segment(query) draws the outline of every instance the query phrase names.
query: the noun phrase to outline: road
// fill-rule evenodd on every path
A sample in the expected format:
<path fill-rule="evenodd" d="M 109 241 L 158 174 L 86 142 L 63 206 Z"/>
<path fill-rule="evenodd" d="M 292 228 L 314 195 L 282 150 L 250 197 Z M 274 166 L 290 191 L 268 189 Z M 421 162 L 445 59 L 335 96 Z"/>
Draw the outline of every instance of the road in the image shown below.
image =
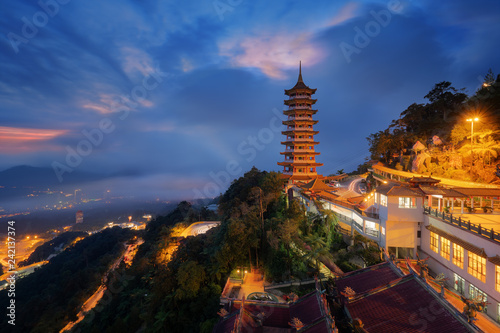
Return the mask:
<path fill-rule="evenodd" d="M 212 228 L 220 225 L 220 221 L 200 221 L 202 222 L 197 222 L 192 224 L 181 233 L 180 237 L 196 236 L 199 234 L 203 234 L 207 232 L 208 230 Z"/>
<path fill-rule="evenodd" d="M 123 244 L 127 247 L 122 256 L 115 260 L 115 261 L 110 267 L 104 279 L 103 278 L 103 283 L 93 295 L 89 297 L 85 303 L 82 306 L 77 316 L 78 319 L 76 321 L 68 323 L 60 332 L 70 331 L 74 326 L 84 319 L 88 312 L 94 308 L 102 298 L 107 288 L 105 284 L 107 281 L 109 275 L 112 271 L 118 267 L 123 259 L 126 263 L 131 262 L 137 251 L 138 246 L 142 244 L 144 240 L 140 238 L 134 243 L 129 245 Z"/>
<path fill-rule="evenodd" d="M 362 184 L 362 181 L 366 178 L 360 177 L 359 177 L 340 183 L 339 191 L 338 189 L 337 194 L 344 198 L 356 197 L 362 195 L 363 195 L 362 191 L 362 187 L 367 186 Z"/>

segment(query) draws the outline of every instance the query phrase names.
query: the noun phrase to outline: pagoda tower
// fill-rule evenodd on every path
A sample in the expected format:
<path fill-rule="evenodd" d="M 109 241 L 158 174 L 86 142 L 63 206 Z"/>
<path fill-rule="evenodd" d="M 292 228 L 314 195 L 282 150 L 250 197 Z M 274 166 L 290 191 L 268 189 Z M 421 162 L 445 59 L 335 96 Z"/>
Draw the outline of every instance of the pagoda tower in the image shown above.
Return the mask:
<path fill-rule="evenodd" d="M 314 141 L 314 135 L 320 133 L 312 128 L 318 121 L 311 118 L 318 111 L 311 108 L 318 100 L 310 98 L 317 90 L 309 88 L 303 81 L 301 73 L 301 64 L 300 62 L 298 80 L 295 86 L 291 89 L 284 91 L 289 98 L 283 102 L 288 108 L 282 112 L 288 117 L 283 123 L 287 129 L 281 133 L 286 136 L 286 140 L 280 143 L 285 145 L 285 151 L 280 153 L 284 158 L 284 162 L 278 162 L 279 165 L 284 167 L 283 174 L 284 178 L 288 180 L 289 185 L 299 182 L 308 182 L 319 177 L 321 180 L 324 176 L 317 176 L 316 167 L 324 165 L 321 163 L 317 163 L 315 159 L 320 153 L 315 151 L 315 147 L 319 142 Z"/>

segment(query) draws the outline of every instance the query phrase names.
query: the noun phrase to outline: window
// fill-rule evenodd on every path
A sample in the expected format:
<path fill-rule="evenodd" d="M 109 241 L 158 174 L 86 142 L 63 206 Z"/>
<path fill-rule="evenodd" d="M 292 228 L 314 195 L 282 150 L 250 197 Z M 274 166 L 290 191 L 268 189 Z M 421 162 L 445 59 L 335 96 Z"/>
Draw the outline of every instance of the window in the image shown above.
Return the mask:
<path fill-rule="evenodd" d="M 416 198 L 414 197 L 399 197 L 399 208 L 416 208 Z"/>
<path fill-rule="evenodd" d="M 487 294 L 482 291 L 478 288 L 476 287 L 472 284 L 470 284 L 469 287 L 469 297 L 474 299 L 477 298 L 481 299 L 482 297 L 482 301 L 487 302 Z M 487 311 L 487 306 L 485 306 L 483 312 L 486 313 Z"/>
<path fill-rule="evenodd" d="M 483 282 L 485 282 L 486 267 L 486 259 L 473 253 L 469 251 L 468 252 L 468 273 L 475 277 Z"/>
<path fill-rule="evenodd" d="M 380 197 L 380 204 L 383 206 L 387 207 L 387 196 L 381 194 Z"/>
<path fill-rule="evenodd" d="M 458 292 L 463 295 L 465 290 L 465 281 L 462 277 L 455 273 L 454 274 L 454 289 Z"/>
<path fill-rule="evenodd" d="M 461 268 L 463 268 L 464 254 L 464 248 L 456 244 L 453 244 L 453 261 L 452 259 L 453 264 Z"/>
<path fill-rule="evenodd" d="M 378 203 L 378 198 L 379 194 L 377 193 L 375 193 L 374 198 L 374 203 Z"/>
<path fill-rule="evenodd" d="M 441 256 L 447 260 L 451 259 L 450 258 L 450 241 L 447 239 L 443 237 L 441 237 Z"/>
<path fill-rule="evenodd" d="M 495 265 L 497 266 L 495 266 L 496 270 L 496 290 L 500 292 L 500 266 Z"/>
<path fill-rule="evenodd" d="M 438 253 L 439 235 L 433 232 L 430 232 L 430 246 L 431 250 L 437 253 Z"/>

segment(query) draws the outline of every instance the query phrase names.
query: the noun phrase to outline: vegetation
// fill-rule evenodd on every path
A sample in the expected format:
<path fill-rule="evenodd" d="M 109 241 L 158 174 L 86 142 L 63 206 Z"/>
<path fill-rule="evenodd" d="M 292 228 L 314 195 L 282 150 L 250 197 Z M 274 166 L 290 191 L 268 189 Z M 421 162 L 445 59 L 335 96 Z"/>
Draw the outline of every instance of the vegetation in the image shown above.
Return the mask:
<path fill-rule="evenodd" d="M 210 332 L 218 319 L 220 296 L 228 276 L 239 267 L 263 269 L 268 280 L 278 282 L 286 280 L 309 278 L 319 273 L 321 263 L 325 258 L 332 259 L 331 252 L 340 250 L 350 253 L 336 230 L 337 217 L 318 203 L 318 214 L 306 213 L 303 206 L 296 200 L 289 200 L 283 193 L 283 182 L 279 174 L 252 169 L 242 177 L 234 181 L 225 194 L 219 198 L 219 215 L 184 201 L 168 214 L 157 218 L 149 223 L 145 231 L 140 234 L 118 228 L 109 229 L 75 242 L 79 235 L 67 233 L 37 249 L 37 258 L 44 258 L 59 243 L 73 243 L 39 270 L 18 282 L 15 301 L 24 306 L 17 308 L 18 330 L 25 332 L 41 332 L 58 331 L 67 323 L 75 320 L 81 305 L 104 282 L 107 286 L 107 292 L 100 302 L 73 330 L 85 333 L 138 331 L 155 332 Z M 124 244 L 134 236 L 141 236 L 144 240 L 131 265 L 121 264 L 105 279 L 110 266 L 122 252 Z M 221 221 L 220 226 L 210 230 L 205 234 L 180 240 L 179 235 L 190 223 L 200 220 L 213 220 L 217 218 Z M 362 256 L 366 247 L 356 248 L 356 254 Z M 0 294 L 0 300 L 8 300 L 5 291 Z M 340 262 L 347 270 L 356 268 Z M 6 329 L 6 317 L 0 327 Z M 348 261 L 351 257 L 339 258 Z"/>
<path fill-rule="evenodd" d="M 414 103 L 401 113 L 398 119 L 393 120 L 387 129 L 372 134 L 367 138 L 372 159 L 381 161 L 400 170 L 408 170 L 451 178 L 489 182 L 496 180 L 495 169 L 500 148 L 500 133 L 498 125 L 500 121 L 500 74 L 495 81 L 491 69 L 485 77 L 482 87 L 473 95 L 469 97 L 460 89 L 456 89 L 450 82 L 444 81 L 439 83 L 424 97 L 428 102 L 424 104 Z M 471 123 L 465 120 L 476 117 L 480 120 L 474 123 L 474 142 L 471 148 Z M 419 150 L 411 150 L 418 140 L 424 146 Z"/>
<path fill-rule="evenodd" d="M 62 252 L 66 247 L 70 245 L 78 239 L 86 238 L 89 234 L 85 232 L 65 232 L 51 240 L 46 242 L 40 246 L 35 249 L 35 250 L 26 260 L 19 262 L 18 266 L 21 267 L 31 265 L 31 264 L 45 260 L 51 255 L 57 252 Z"/>
<path fill-rule="evenodd" d="M 266 278 L 275 282 L 297 278 L 307 278 L 317 273 L 320 255 L 330 256 L 331 250 L 347 247 L 335 231 L 336 216 L 321 209 L 319 214 L 306 214 L 302 206 L 295 199 L 289 202 L 283 194 L 283 183 L 278 173 L 261 171 L 253 168 L 242 177 L 234 181 L 224 195 L 220 197 L 219 205 L 221 225 L 204 234 L 178 241 L 176 237 L 201 211 L 182 201 L 176 209 L 167 215 L 150 222 L 144 235 L 144 244 L 140 247 L 131 267 L 119 272 L 119 276 L 128 276 L 126 287 L 104 304 L 100 304 L 89 319 L 77 326 L 83 332 L 112 332 L 144 330 L 148 332 L 211 332 L 218 318 L 220 296 L 228 276 L 238 267 L 258 267 L 264 270 Z M 173 251 L 172 257 L 166 254 Z"/>
<path fill-rule="evenodd" d="M 15 326 L 8 324 L 9 317 L 3 315 L 0 321 L 0 332 L 57 332 L 64 327 L 67 322 L 75 320 L 80 305 L 97 290 L 108 268 L 121 254 L 124 248 L 123 243 L 129 239 L 133 234 L 129 229 L 113 228 L 101 232 L 88 237 L 68 248 L 62 253 L 50 260 L 50 262 L 30 275 L 17 281 L 15 288 L 16 322 Z M 8 289 L 0 292 L 0 304 L 9 304 Z"/>

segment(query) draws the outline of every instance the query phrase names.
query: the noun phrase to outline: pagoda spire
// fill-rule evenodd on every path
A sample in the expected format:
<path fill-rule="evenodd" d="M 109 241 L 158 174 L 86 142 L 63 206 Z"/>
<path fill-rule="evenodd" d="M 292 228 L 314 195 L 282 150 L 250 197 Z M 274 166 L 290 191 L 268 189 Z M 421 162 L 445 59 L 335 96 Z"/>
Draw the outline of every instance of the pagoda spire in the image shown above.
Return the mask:
<path fill-rule="evenodd" d="M 299 61 L 299 75 L 297 83 L 302 82 L 303 84 L 303 81 L 301 73 L 301 61 Z"/>

